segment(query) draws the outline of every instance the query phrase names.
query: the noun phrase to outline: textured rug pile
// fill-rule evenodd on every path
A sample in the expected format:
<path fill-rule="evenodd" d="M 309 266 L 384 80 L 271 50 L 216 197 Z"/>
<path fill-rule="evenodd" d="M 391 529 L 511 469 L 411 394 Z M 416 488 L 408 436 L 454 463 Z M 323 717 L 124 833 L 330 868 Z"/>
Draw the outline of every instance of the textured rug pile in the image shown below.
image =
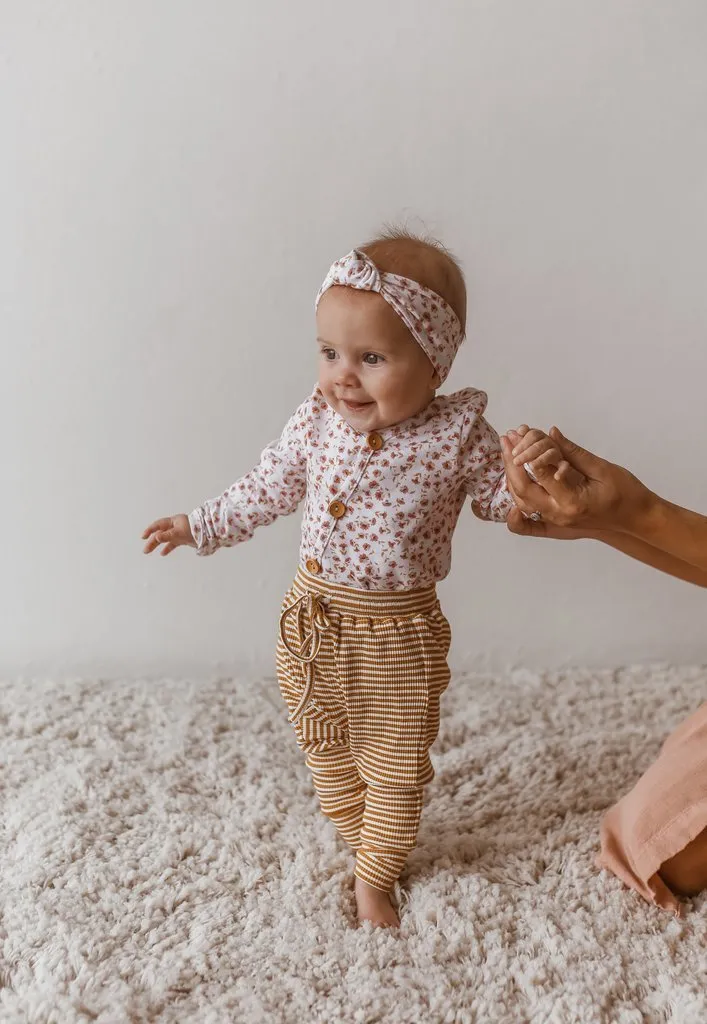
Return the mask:
<path fill-rule="evenodd" d="M 318 807 L 273 680 L 10 682 L 0 684 L 0 796 L 2 800 L 0 959 L 0 1021 L 4 1024 L 132 1024 L 157 1020 L 179 1024 L 337 1024 L 438 1024 L 550 1022 L 570 1024 L 704 1023 L 707 1019 L 707 899 L 693 900 L 683 921 L 658 912 L 594 867 L 600 815 L 652 761 L 666 732 L 705 698 L 706 669 L 654 669 L 456 677 L 445 696 L 442 729 L 433 753 L 438 777 L 429 789 L 419 841 L 399 888 L 402 922 L 400 934 L 355 927 L 351 858 Z"/>

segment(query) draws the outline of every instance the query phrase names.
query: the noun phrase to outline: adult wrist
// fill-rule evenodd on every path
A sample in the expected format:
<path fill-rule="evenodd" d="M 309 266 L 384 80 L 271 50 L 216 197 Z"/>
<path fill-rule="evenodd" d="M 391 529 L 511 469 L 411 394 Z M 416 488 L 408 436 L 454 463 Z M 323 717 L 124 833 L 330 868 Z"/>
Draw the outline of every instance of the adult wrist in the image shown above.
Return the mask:
<path fill-rule="evenodd" d="M 643 493 L 637 495 L 627 512 L 622 531 L 649 542 L 655 534 L 659 534 L 667 502 L 658 495 L 641 485 Z"/>

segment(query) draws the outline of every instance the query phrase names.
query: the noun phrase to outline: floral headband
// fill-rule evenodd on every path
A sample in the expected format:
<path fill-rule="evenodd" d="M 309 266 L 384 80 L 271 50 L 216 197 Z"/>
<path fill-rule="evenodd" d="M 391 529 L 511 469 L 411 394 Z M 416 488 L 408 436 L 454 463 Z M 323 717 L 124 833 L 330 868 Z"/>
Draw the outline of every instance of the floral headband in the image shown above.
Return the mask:
<path fill-rule="evenodd" d="M 333 286 L 338 285 L 379 293 L 402 320 L 429 359 L 442 381 L 446 379 L 463 337 L 463 328 L 455 312 L 443 298 L 433 291 L 413 280 L 393 274 L 380 272 L 372 260 L 360 250 L 355 250 L 333 263 L 317 296 L 316 307 L 325 292 Z"/>

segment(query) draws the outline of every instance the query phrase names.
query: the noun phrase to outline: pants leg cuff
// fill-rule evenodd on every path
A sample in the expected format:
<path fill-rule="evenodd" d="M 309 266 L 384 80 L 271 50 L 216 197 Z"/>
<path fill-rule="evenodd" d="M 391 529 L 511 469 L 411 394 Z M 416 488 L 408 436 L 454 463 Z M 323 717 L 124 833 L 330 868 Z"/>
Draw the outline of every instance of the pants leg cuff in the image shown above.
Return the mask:
<path fill-rule="evenodd" d="M 356 859 L 355 875 L 363 881 L 382 892 L 390 893 L 402 870 L 406 857 L 394 856 L 386 863 L 380 853 L 373 857 L 359 848 Z"/>

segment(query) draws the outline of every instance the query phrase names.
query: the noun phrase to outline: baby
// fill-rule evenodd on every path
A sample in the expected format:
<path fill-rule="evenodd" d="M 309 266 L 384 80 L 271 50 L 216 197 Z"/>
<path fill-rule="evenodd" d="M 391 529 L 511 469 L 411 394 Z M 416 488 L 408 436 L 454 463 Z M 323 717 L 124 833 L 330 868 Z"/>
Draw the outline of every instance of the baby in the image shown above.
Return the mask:
<path fill-rule="evenodd" d="M 464 336 L 466 290 L 460 266 L 440 244 L 393 231 L 333 263 L 316 299 L 319 384 L 287 423 L 280 439 L 264 449 L 258 465 L 221 495 L 186 515 L 157 520 L 144 533 L 148 553 L 163 545 L 163 555 L 186 543 L 205 555 L 250 538 L 256 528 L 294 511 L 304 499 L 299 569 L 281 607 L 277 661 L 279 685 L 324 812 L 356 853 L 355 892 L 359 919 L 390 927 L 400 924 L 389 895 L 416 840 L 425 785 L 434 778 L 429 751 L 438 733 L 440 696 L 449 683 L 450 628 L 436 597 L 436 583 L 449 574 L 452 534 L 468 494 L 479 517 L 504 522 L 514 503 L 506 484 L 498 436 L 484 418 L 487 395 L 472 388 L 437 397 Z"/>

